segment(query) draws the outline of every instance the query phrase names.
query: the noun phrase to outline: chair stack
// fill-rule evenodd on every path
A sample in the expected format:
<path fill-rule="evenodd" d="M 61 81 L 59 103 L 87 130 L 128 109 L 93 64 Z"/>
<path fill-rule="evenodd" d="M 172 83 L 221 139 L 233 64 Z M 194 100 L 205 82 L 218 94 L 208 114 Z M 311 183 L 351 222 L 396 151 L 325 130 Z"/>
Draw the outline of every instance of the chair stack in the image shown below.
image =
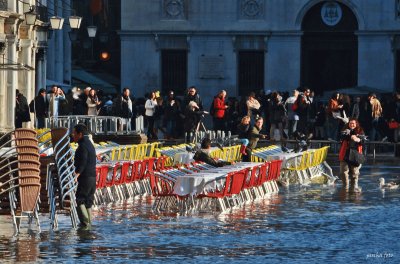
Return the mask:
<path fill-rule="evenodd" d="M 27 218 L 30 224 L 34 218 L 40 231 L 40 226 L 38 214 L 39 206 L 39 199 L 41 186 L 40 181 L 40 169 L 38 141 L 36 138 L 36 131 L 29 129 L 16 129 L 0 138 L 1 150 L 4 150 L 0 155 L 0 207 L 3 207 L 5 202 L 4 195 L 8 200 L 8 207 L 13 219 L 13 223 L 16 234 L 20 232 L 21 218 Z"/>
<path fill-rule="evenodd" d="M 75 195 L 77 187 L 77 183 L 75 174 L 74 159 L 74 155 L 70 146 L 69 133 L 68 128 L 55 128 L 51 130 L 51 138 L 53 147 L 54 159 L 54 164 L 49 164 L 48 168 L 47 183 L 49 202 L 50 217 L 51 223 L 53 229 L 57 228 L 58 224 L 58 219 L 57 214 L 62 212 L 70 215 L 72 225 L 75 229 L 78 224 L 78 217 L 76 209 L 76 197 Z"/>

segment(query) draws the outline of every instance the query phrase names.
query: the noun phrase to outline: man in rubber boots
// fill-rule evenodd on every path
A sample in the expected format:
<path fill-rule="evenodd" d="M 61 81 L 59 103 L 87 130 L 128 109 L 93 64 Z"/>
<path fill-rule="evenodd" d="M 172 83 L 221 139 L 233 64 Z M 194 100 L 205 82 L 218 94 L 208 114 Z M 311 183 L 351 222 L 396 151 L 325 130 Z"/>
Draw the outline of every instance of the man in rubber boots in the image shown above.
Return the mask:
<path fill-rule="evenodd" d="M 73 140 L 79 145 L 75 153 L 75 159 L 74 161 L 76 177 L 77 177 L 78 185 L 76 196 L 77 204 L 77 210 L 81 225 L 84 228 L 90 229 L 92 219 L 91 208 L 93 204 L 96 187 L 96 154 L 95 149 L 91 141 L 89 140 L 87 127 L 83 124 L 79 124 L 74 127 L 72 134 Z"/>

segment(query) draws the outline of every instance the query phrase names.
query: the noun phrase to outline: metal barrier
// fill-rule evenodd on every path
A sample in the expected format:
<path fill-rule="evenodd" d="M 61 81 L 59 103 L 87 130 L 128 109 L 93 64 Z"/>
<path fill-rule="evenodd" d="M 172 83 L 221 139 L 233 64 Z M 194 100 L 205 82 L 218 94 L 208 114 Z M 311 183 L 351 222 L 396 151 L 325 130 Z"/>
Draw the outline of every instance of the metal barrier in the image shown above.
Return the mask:
<path fill-rule="evenodd" d="M 124 131 L 123 125 L 124 123 L 124 119 L 120 117 L 110 116 L 99 116 L 77 115 L 73 115 L 69 116 L 65 116 L 51 117 L 46 119 L 46 128 L 68 127 L 71 133 L 73 128 L 77 124 L 81 123 L 85 124 L 89 130 L 90 133 L 95 134 L 119 134 L 126 133 L 130 132 L 127 125 Z"/>
<path fill-rule="evenodd" d="M 387 142 L 377 141 L 366 141 L 364 144 L 364 153 L 368 156 L 372 156 L 373 160 L 376 158 L 377 154 L 382 153 L 393 156 L 394 157 L 398 157 L 400 153 L 399 148 L 400 150 L 400 143 Z M 309 148 L 320 148 L 325 146 L 329 146 L 329 153 L 337 155 L 340 149 L 340 145 L 341 145 L 340 141 L 328 140 L 311 140 L 309 144 Z M 285 147 L 290 149 L 295 147 L 298 142 L 294 140 L 276 141 L 272 141 L 260 139 L 258 143 L 259 147 L 267 146 L 271 144 L 275 144 L 284 145 Z M 398 149 L 396 153 L 396 148 Z"/>
<path fill-rule="evenodd" d="M 209 130 L 205 131 L 187 132 L 185 134 L 185 139 L 190 139 L 190 143 L 201 143 L 202 139 L 206 137 L 215 142 L 219 142 L 223 145 L 232 145 L 228 143 L 235 138 L 237 138 L 232 136 L 231 131 L 220 131 Z"/>

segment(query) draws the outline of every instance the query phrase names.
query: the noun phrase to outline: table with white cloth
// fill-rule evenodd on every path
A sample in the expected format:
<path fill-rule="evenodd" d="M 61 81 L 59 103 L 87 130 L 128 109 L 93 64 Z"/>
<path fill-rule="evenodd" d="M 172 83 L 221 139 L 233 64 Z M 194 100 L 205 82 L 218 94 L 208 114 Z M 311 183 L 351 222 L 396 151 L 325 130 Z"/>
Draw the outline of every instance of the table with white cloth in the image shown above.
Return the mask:
<path fill-rule="evenodd" d="M 95 148 L 96 154 L 96 155 L 109 153 L 110 152 L 117 147 L 113 146 L 111 147 L 101 147 Z"/>
<path fill-rule="evenodd" d="M 282 160 L 282 163 L 281 168 L 296 167 L 296 166 L 300 161 L 302 154 L 303 153 L 299 153 L 291 152 L 289 153 L 283 153 L 275 154 L 267 156 L 266 161 L 281 160 Z"/>
<path fill-rule="evenodd" d="M 227 174 L 233 172 L 238 171 L 243 169 L 250 168 L 263 164 L 264 163 L 252 162 L 241 162 L 235 164 L 222 167 L 219 167 L 201 171 L 196 173 L 181 175 L 176 177 L 176 181 L 174 185 L 174 193 L 180 196 L 190 195 L 194 195 L 202 193 L 206 193 L 213 190 L 223 187 Z"/>
<path fill-rule="evenodd" d="M 193 162 L 194 153 L 188 152 L 179 152 L 174 154 L 173 159 L 174 165 L 179 164 L 187 164 Z"/>

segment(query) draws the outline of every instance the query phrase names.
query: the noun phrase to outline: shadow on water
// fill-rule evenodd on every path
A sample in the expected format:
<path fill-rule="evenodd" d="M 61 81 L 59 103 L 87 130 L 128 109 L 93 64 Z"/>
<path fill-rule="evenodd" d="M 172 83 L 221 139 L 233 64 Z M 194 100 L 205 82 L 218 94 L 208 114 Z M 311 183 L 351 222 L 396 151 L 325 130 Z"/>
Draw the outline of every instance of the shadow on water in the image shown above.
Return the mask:
<path fill-rule="evenodd" d="M 182 216 L 175 214 L 154 214 L 151 210 L 151 197 L 146 197 L 125 203 L 99 207 L 95 212 L 93 230 L 71 230 L 68 217 L 61 216 L 59 229 L 55 231 L 48 230 L 49 223 L 46 217 L 42 216 L 42 232 L 26 231 L 26 226 L 22 228 L 22 235 L 13 238 L 9 217 L 0 216 L 0 261 L 57 262 L 95 261 L 132 262 L 174 262 L 178 261 L 208 263 L 225 263 L 229 261 L 278 263 L 283 262 L 321 262 L 334 263 L 348 261 L 362 262 L 369 261 L 388 261 L 399 262 L 398 250 L 400 246 L 398 239 L 400 232 L 398 227 L 400 190 L 382 191 L 378 186 L 378 177 L 384 177 L 390 180 L 398 176 L 399 167 L 372 165 L 364 166 L 361 170 L 360 184 L 362 193 L 346 192 L 339 186 L 324 186 L 318 185 L 282 187 L 279 194 L 264 200 L 249 204 L 242 208 L 221 214 L 210 214 L 202 213 L 190 216 Z M 334 172 L 338 172 L 337 164 L 333 164 Z"/>

